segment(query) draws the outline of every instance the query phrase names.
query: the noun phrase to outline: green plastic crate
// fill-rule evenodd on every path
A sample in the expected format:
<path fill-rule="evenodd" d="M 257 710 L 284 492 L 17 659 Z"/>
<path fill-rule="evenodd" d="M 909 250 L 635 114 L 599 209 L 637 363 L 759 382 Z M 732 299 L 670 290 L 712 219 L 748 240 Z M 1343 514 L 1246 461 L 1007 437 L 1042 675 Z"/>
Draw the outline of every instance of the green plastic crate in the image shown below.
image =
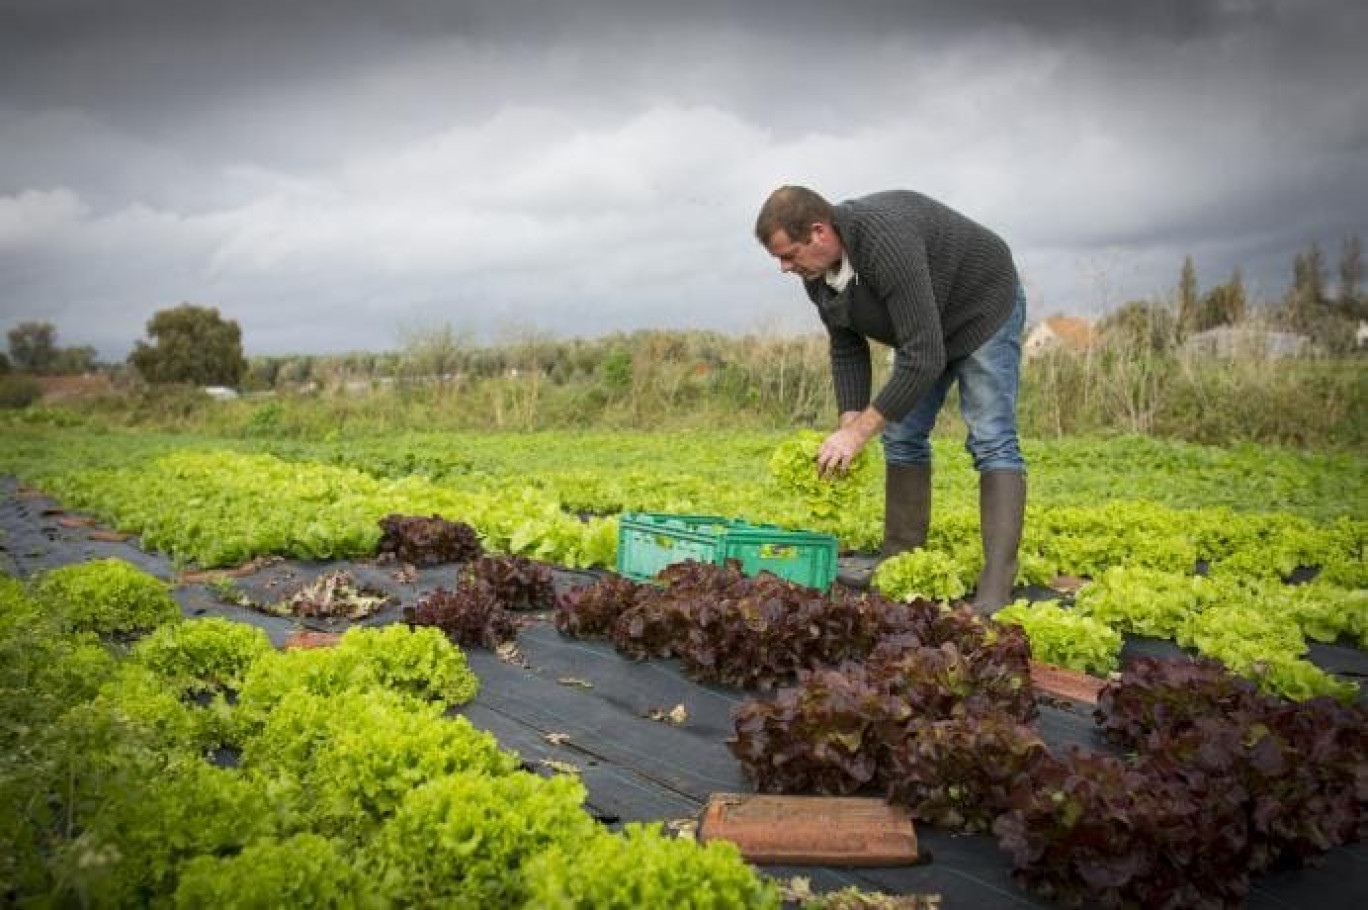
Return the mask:
<path fill-rule="evenodd" d="M 837 574 L 837 539 L 831 535 L 805 531 L 789 531 L 771 525 L 757 524 L 715 516 L 683 515 L 627 512 L 619 517 L 617 573 L 638 581 L 649 581 L 667 566 L 688 560 L 724 565 L 730 559 L 738 560 L 744 573 L 752 576 L 766 570 L 791 581 L 826 591 Z"/>

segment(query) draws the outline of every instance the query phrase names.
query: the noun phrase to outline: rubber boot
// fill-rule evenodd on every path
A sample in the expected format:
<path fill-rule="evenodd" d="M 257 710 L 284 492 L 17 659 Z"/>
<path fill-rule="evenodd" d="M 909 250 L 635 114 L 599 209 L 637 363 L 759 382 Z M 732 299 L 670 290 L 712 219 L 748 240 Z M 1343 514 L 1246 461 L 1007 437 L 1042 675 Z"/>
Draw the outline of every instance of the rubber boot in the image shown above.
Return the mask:
<path fill-rule="evenodd" d="M 924 545 L 929 531 L 931 503 L 931 464 L 886 465 L 884 538 L 879 557 L 850 560 L 838 573 L 838 580 L 849 588 L 867 589 L 875 570 L 882 561 L 892 556 Z"/>
<path fill-rule="evenodd" d="M 931 509 L 932 479 L 930 463 L 907 465 L 886 465 L 885 531 L 881 554 L 884 559 L 923 546 L 926 542 L 929 530 Z"/>
<path fill-rule="evenodd" d="M 982 615 L 990 615 L 1010 602 L 1018 563 L 1018 554 L 1023 526 L 1026 490 L 1026 478 L 1024 472 L 1001 470 L 980 473 L 980 504 L 981 532 L 985 561 L 974 595 L 973 605 Z"/>

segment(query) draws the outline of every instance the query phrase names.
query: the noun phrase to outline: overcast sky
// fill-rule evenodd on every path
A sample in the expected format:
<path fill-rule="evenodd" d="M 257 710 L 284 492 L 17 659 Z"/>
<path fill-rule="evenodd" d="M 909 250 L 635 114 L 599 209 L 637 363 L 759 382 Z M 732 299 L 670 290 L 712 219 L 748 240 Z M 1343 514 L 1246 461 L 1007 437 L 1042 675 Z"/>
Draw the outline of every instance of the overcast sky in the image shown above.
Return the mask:
<path fill-rule="evenodd" d="M 373 0 L 0 0 L 0 330 L 29 319 L 54 322 L 62 345 L 93 344 L 104 358 L 122 358 L 155 311 L 186 301 L 215 306 L 241 324 L 248 354 L 397 348 L 407 333 L 447 324 L 493 342 L 525 331 L 580 337 L 649 326 L 816 332 L 821 327 L 794 278 L 782 276 L 750 235 L 757 206 L 776 184 L 804 183 L 837 200 L 898 186 L 929 193 L 997 231 L 1013 246 L 1035 319 L 1057 311 L 1097 315 L 1132 297 L 1171 293 L 1184 253 L 1193 254 L 1204 286 L 1223 280 L 1237 264 L 1264 297 L 1282 295 L 1294 252 L 1317 240 L 1333 270 L 1343 237 L 1368 226 L 1368 4 L 1359 0 L 985 0 L 981 2 L 609 2 L 377 2 Z"/>

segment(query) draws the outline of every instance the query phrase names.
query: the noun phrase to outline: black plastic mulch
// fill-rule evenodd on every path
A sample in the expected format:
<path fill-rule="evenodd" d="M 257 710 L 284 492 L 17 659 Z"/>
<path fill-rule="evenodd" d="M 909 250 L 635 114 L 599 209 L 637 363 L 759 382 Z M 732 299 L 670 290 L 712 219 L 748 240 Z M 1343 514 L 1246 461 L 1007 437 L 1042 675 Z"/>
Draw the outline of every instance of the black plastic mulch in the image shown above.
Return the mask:
<path fill-rule="evenodd" d="M 683 828 L 696 819 L 711 793 L 752 791 L 725 743 L 732 734 L 731 711 L 751 693 L 700 684 L 685 677 L 673 661 L 634 662 L 619 655 L 609 643 L 565 638 L 554 629 L 547 614 L 527 614 L 513 656 L 468 650 L 470 663 L 481 679 L 480 696 L 460 711 L 543 774 L 577 771 L 587 787 L 589 810 L 610 826 L 636 821 L 661 821 Z M 922 825 L 917 832 L 926 860 L 917 866 L 881 868 L 765 867 L 771 876 L 807 876 L 818 892 L 852 885 L 871 892 L 940 894 L 944 908 L 1053 907 L 1011 881 L 1009 860 L 989 835 L 957 835 Z M 118 557 L 170 581 L 177 573 L 166 558 L 139 550 L 136 540 L 113 542 L 90 540 L 91 527 L 62 527 L 60 506 L 46 498 L 20 495 L 13 478 L 2 478 L 0 490 L 0 568 L 18 576 L 89 559 Z M 1368 851 L 1362 843 L 1331 851 L 1319 867 L 1278 870 L 1255 879 L 1247 904 L 1250 908 L 1368 908 Z M 401 620 L 401 609 L 435 587 L 455 585 L 456 566 L 422 570 L 409 579 L 392 567 L 363 563 L 303 563 L 283 560 L 235 581 L 239 589 L 258 600 L 279 600 L 325 572 L 345 567 L 360 580 L 392 592 L 400 602 L 361 623 L 378 625 Z M 178 586 L 176 598 L 188 616 L 218 615 L 262 627 L 278 646 L 301 622 L 220 602 L 204 584 Z M 1096 734 L 1087 706 L 1043 700 L 1037 727 L 1053 748 L 1075 743 L 1097 749 L 1108 748 Z M 1310 657 L 1325 668 L 1363 677 L 1368 674 L 1368 655 L 1354 647 L 1313 646 Z M 1129 638 L 1123 656 L 1181 654 L 1171 642 Z M 558 589 L 591 581 L 593 574 L 556 571 Z M 683 706 L 683 723 L 659 720 L 678 706 Z M 312 628 L 339 628 L 323 621 Z"/>

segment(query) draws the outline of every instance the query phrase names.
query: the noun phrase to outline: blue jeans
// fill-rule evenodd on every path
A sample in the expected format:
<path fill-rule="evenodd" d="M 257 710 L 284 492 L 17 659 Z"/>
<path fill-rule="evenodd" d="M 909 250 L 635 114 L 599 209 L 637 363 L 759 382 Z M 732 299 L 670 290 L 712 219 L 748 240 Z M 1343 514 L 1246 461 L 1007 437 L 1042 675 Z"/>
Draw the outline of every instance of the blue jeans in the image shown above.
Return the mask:
<path fill-rule="evenodd" d="M 1013 309 L 1004 325 L 980 347 L 965 357 L 949 362 L 938 381 L 902 420 L 888 425 L 882 435 L 886 463 L 902 465 L 923 464 L 931 462 L 932 452 L 929 437 L 951 385 L 958 379 L 962 415 L 968 429 L 966 445 L 977 471 L 1025 471 L 1025 463 L 1019 448 L 1016 416 L 1021 354 L 1021 336 L 1025 318 L 1025 292 L 1019 285 Z"/>

